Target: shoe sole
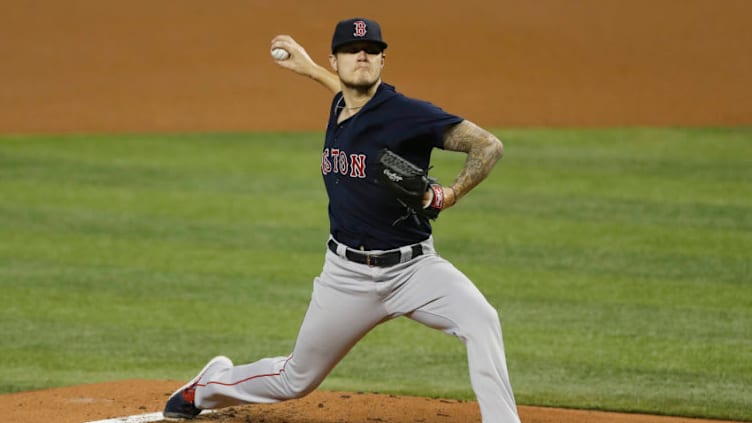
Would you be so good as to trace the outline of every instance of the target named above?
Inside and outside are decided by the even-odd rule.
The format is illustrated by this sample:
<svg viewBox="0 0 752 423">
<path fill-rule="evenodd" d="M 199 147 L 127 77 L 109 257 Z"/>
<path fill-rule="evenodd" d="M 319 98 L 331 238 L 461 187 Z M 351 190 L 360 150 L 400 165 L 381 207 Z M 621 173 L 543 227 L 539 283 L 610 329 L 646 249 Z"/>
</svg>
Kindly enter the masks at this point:
<svg viewBox="0 0 752 423">
<path fill-rule="evenodd" d="M 203 376 L 210 367 L 217 363 L 221 361 L 225 361 L 230 367 L 234 366 L 233 362 L 226 356 L 216 356 L 209 361 L 201 370 L 198 375 L 171 394 L 168 398 L 171 398 L 185 389 L 197 383 Z M 194 418 L 195 416 L 186 417 L 178 416 L 167 416 L 163 414 L 163 419 L 170 421 L 177 421 Z"/>
</svg>

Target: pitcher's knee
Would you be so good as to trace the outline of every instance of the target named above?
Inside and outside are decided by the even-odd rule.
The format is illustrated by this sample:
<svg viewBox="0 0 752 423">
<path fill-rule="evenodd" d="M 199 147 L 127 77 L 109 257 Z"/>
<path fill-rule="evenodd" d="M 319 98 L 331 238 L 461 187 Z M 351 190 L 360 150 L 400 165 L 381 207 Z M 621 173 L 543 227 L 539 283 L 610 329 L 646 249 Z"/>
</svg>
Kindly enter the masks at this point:
<svg viewBox="0 0 752 423">
<path fill-rule="evenodd" d="M 304 397 L 309 394 L 313 391 L 320 385 L 321 381 L 319 380 L 310 380 L 305 378 L 301 378 L 294 381 L 289 381 L 287 385 L 287 389 L 288 399 L 298 399 Z"/>
<path fill-rule="evenodd" d="M 476 305 L 473 309 L 471 321 L 469 324 L 469 329 L 472 333 L 476 331 L 485 332 L 490 331 L 495 332 L 500 331 L 500 324 L 499 315 L 496 309 L 486 302 L 485 303 Z"/>
<path fill-rule="evenodd" d="M 316 389 L 316 387 L 314 386 L 305 386 L 301 387 L 296 387 L 290 391 L 291 396 L 290 399 L 298 399 L 306 396 Z"/>
</svg>

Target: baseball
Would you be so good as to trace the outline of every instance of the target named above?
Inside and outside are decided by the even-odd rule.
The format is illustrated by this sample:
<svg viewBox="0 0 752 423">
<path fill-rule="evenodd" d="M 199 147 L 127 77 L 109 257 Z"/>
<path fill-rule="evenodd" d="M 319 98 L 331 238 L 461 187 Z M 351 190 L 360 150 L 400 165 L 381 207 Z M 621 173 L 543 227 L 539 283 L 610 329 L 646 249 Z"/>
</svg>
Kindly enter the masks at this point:
<svg viewBox="0 0 752 423">
<path fill-rule="evenodd" d="M 275 48 L 271 50 L 271 54 L 274 59 L 279 61 L 282 60 L 286 60 L 290 55 L 287 51 L 281 48 Z"/>
</svg>

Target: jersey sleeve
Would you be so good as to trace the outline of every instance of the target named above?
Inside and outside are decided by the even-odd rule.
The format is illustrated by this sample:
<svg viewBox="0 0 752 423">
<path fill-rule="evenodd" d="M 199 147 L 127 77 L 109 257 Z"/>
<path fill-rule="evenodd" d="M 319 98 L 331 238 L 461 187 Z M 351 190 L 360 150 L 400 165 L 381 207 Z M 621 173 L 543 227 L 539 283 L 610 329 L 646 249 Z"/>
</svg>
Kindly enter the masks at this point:
<svg viewBox="0 0 752 423">
<path fill-rule="evenodd" d="M 394 108 L 400 112 L 394 117 L 397 123 L 408 137 L 414 138 L 429 139 L 433 147 L 443 148 L 444 138 L 444 134 L 447 128 L 463 121 L 462 117 L 447 112 L 430 102 L 402 97 L 400 103 L 400 107 Z"/>
<path fill-rule="evenodd" d="M 426 107 L 430 110 L 430 114 L 427 120 L 426 125 L 428 129 L 431 133 L 431 137 L 436 140 L 434 146 L 443 149 L 444 147 L 444 134 L 448 128 L 463 121 L 464 119 L 456 115 L 448 113 L 436 106 L 428 102 Z"/>
</svg>

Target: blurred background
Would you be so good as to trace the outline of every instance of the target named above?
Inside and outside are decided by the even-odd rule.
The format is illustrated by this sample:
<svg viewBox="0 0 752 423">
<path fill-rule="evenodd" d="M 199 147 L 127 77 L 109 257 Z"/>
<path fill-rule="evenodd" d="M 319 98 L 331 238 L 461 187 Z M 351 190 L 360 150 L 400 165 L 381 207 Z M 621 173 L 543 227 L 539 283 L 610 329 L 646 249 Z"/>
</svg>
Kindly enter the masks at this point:
<svg viewBox="0 0 752 423">
<path fill-rule="evenodd" d="M 434 0 L 361 2 L 273 0 L 140 0 L 118 1 L 78 0 L 2 0 L 0 18 L 0 133 L 249 131 L 254 130 L 324 130 L 330 95 L 315 84 L 275 66 L 268 52 L 272 36 L 287 33 L 299 41 L 316 61 L 326 66 L 332 30 L 338 20 L 361 15 L 380 21 L 389 48 L 384 78 L 404 93 L 431 101 L 445 109 L 489 127 L 560 126 L 665 126 L 749 125 L 752 121 L 752 32 L 749 28 L 752 2 L 745 0 L 540 0 L 525 2 L 506 0 Z"/>
</svg>

